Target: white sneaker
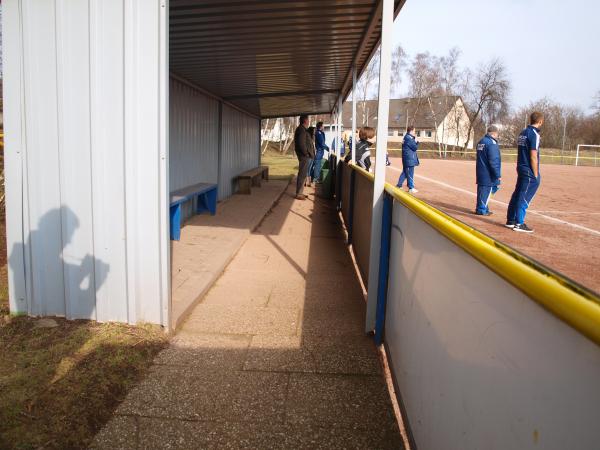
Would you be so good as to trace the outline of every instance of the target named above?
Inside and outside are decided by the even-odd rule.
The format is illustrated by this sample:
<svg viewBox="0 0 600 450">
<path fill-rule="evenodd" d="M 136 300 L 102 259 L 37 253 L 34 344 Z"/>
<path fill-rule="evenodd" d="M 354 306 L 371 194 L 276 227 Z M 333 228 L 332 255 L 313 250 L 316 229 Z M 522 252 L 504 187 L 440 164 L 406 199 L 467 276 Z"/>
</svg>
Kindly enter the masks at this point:
<svg viewBox="0 0 600 450">
<path fill-rule="evenodd" d="M 411 190 L 410 188 L 408 192 L 411 193 L 417 193 L 419 192 L 416 188 L 412 188 Z"/>
</svg>

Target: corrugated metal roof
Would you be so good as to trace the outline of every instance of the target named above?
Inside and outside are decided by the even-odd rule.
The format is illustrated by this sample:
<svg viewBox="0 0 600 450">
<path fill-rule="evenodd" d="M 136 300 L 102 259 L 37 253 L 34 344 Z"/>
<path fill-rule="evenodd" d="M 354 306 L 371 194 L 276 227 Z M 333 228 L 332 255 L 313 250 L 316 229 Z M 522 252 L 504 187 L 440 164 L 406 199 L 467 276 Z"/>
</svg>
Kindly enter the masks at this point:
<svg viewBox="0 0 600 450">
<path fill-rule="evenodd" d="M 346 96 L 351 88 L 351 69 L 353 62 L 361 73 L 380 40 L 381 0 L 337 1 L 333 0 L 279 1 L 266 0 L 258 1 L 215 0 L 211 1 L 185 0 L 170 0 L 170 70 L 179 76 L 245 110 L 262 118 L 295 115 L 302 113 L 324 113 L 332 111 L 340 91 Z M 405 0 L 395 0 L 395 13 L 398 13 Z"/>
</svg>

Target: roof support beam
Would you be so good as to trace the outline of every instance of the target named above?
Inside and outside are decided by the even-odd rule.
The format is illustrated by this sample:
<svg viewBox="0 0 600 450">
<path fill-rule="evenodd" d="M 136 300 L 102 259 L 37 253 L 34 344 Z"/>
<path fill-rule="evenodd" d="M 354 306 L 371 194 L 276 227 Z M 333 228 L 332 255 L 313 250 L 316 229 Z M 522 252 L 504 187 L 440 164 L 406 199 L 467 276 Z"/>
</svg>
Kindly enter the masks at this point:
<svg viewBox="0 0 600 450">
<path fill-rule="evenodd" d="M 226 97 L 225 100 L 234 100 L 247 99 L 266 98 L 279 97 L 296 96 L 331 94 L 339 94 L 339 90 L 335 89 L 324 89 L 320 90 L 311 90 L 288 92 L 279 92 L 273 93 L 255 94 L 243 95 Z"/>
</svg>

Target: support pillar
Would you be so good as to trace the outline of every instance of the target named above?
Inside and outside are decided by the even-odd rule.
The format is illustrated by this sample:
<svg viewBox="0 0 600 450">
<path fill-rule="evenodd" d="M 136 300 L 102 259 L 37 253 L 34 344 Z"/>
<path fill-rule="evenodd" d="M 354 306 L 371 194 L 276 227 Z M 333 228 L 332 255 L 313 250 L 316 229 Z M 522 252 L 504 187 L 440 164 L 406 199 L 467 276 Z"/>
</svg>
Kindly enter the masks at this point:
<svg viewBox="0 0 600 450">
<path fill-rule="evenodd" d="M 385 161 L 386 157 L 388 136 L 389 102 L 391 78 L 391 52 L 394 5 L 394 0 L 383 0 L 381 49 L 379 83 L 379 95 L 375 165 L 374 174 L 373 207 L 371 231 L 368 291 L 368 296 L 365 332 L 374 331 L 375 325 L 378 291 L 379 270 L 384 189 L 386 169 Z"/>
</svg>

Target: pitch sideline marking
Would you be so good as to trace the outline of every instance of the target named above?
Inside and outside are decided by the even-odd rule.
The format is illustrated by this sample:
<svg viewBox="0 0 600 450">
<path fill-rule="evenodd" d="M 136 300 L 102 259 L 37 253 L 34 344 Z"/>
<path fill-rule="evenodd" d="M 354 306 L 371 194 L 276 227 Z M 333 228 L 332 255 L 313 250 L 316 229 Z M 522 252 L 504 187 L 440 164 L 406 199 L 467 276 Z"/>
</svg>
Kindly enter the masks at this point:
<svg viewBox="0 0 600 450">
<path fill-rule="evenodd" d="M 595 230 L 584 226 L 559 219 L 549 216 L 543 214 L 535 210 L 528 210 L 529 213 L 542 217 L 548 220 L 575 228 L 595 235 L 600 236 L 600 231 Z M 415 174 L 415 177 L 458 191 L 464 193 L 473 197 L 476 197 L 476 194 L 472 192 L 443 182 L 420 175 Z M 489 201 L 508 207 L 508 204 L 498 200 L 492 199 Z M 389 167 L 389 168 L 398 172 L 403 172 L 399 169 L 394 167 Z"/>
</svg>

